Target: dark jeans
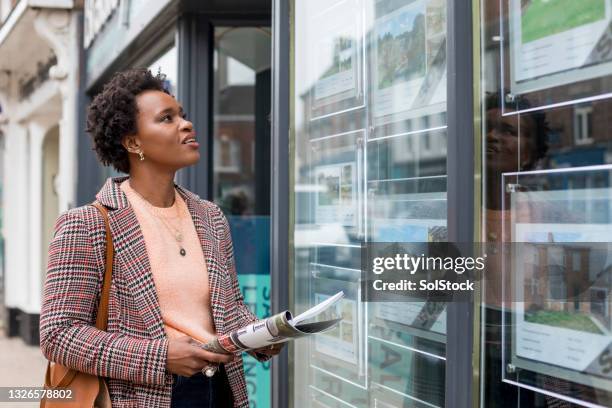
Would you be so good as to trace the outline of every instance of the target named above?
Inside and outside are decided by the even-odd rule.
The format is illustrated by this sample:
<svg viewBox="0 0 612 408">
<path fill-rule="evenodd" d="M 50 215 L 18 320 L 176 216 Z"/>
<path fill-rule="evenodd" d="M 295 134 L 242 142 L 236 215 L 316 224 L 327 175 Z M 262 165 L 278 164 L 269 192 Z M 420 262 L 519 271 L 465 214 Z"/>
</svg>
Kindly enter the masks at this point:
<svg viewBox="0 0 612 408">
<path fill-rule="evenodd" d="M 172 392 L 171 408 L 233 408 L 233 399 L 227 376 L 222 365 L 218 372 L 211 378 L 207 377 L 200 372 L 190 377 L 185 377 L 173 374 L 174 380 Z"/>
</svg>

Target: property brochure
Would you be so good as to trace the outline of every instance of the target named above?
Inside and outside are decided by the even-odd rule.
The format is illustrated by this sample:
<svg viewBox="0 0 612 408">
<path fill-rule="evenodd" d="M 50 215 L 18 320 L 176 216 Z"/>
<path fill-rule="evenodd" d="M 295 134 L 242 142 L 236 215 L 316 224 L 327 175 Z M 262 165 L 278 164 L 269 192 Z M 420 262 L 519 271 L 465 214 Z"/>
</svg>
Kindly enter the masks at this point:
<svg viewBox="0 0 612 408">
<path fill-rule="evenodd" d="M 343 298 L 345 294 L 341 291 L 299 315 L 294 317 L 289 311 L 282 312 L 263 320 L 257 321 L 233 332 L 216 337 L 202 346 L 205 350 L 222 354 L 230 354 L 253 350 L 314 334 L 320 333 L 337 325 L 343 318 L 336 318 L 325 320 L 316 319 L 324 314 L 326 310 L 330 308 Z"/>
</svg>

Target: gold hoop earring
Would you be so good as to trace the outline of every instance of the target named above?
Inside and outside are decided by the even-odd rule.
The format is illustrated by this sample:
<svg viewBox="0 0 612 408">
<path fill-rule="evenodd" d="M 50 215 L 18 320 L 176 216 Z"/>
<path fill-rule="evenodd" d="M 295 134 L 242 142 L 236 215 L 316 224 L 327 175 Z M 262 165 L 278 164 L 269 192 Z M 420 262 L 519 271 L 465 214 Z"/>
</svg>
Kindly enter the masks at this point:
<svg viewBox="0 0 612 408">
<path fill-rule="evenodd" d="M 142 151 L 138 151 L 139 159 L 140 161 L 144 161 L 145 158 L 143 153 Z"/>
</svg>

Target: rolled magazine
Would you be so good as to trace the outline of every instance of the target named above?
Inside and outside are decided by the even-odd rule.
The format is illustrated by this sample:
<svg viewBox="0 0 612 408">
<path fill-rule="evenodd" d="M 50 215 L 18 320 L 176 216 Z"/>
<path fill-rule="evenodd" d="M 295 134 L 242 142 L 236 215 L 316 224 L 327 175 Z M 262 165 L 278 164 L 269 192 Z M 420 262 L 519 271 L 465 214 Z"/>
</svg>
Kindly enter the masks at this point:
<svg viewBox="0 0 612 408">
<path fill-rule="evenodd" d="M 323 319 L 330 315 L 326 312 L 343 297 L 345 293 L 341 291 L 295 317 L 288 310 L 262 320 L 257 321 L 237 330 L 214 338 L 201 346 L 205 350 L 221 354 L 233 354 L 250 351 L 289 341 L 298 338 L 320 333 L 332 328 L 340 322 L 341 318 Z M 217 366 L 210 365 L 201 370 L 204 374 L 210 377 L 216 372 Z"/>
</svg>

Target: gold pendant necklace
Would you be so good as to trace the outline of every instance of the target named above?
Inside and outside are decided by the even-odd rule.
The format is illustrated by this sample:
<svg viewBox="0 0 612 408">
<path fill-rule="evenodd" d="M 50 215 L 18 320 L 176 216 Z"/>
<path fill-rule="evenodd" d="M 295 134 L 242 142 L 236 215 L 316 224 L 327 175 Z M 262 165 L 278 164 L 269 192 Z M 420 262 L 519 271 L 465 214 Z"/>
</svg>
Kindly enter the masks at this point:
<svg viewBox="0 0 612 408">
<path fill-rule="evenodd" d="M 132 188 L 130 183 L 130 188 L 143 202 L 148 211 L 153 217 L 159 221 L 161 221 L 164 226 L 173 236 L 179 248 L 179 253 L 182 257 L 186 256 L 186 251 L 182 244 L 183 239 L 183 235 L 181 231 L 168 225 L 162 216 L 156 214 L 155 207 L 151 204 L 140 194 L 136 190 Z M 180 201 L 178 201 L 176 196 L 177 194 L 175 191 L 175 201 L 172 205 L 176 204 L 176 218 L 180 221 L 180 211 L 179 207 Z"/>
<path fill-rule="evenodd" d="M 177 229 L 169 226 L 163 218 L 164 217 L 160 217 L 158 218 L 163 224 L 171 234 L 174 229 L 174 237 L 176 241 L 179 248 L 179 253 L 182 257 L 186 256 L 186 251 L 182 245 L 183 237 L 182 233 Z M 177 204 L 177 208 L 178 210 L 178 206 Z M 179 217 L 179 221 L 180 223 L 180 219 Z"/>
</svg>

